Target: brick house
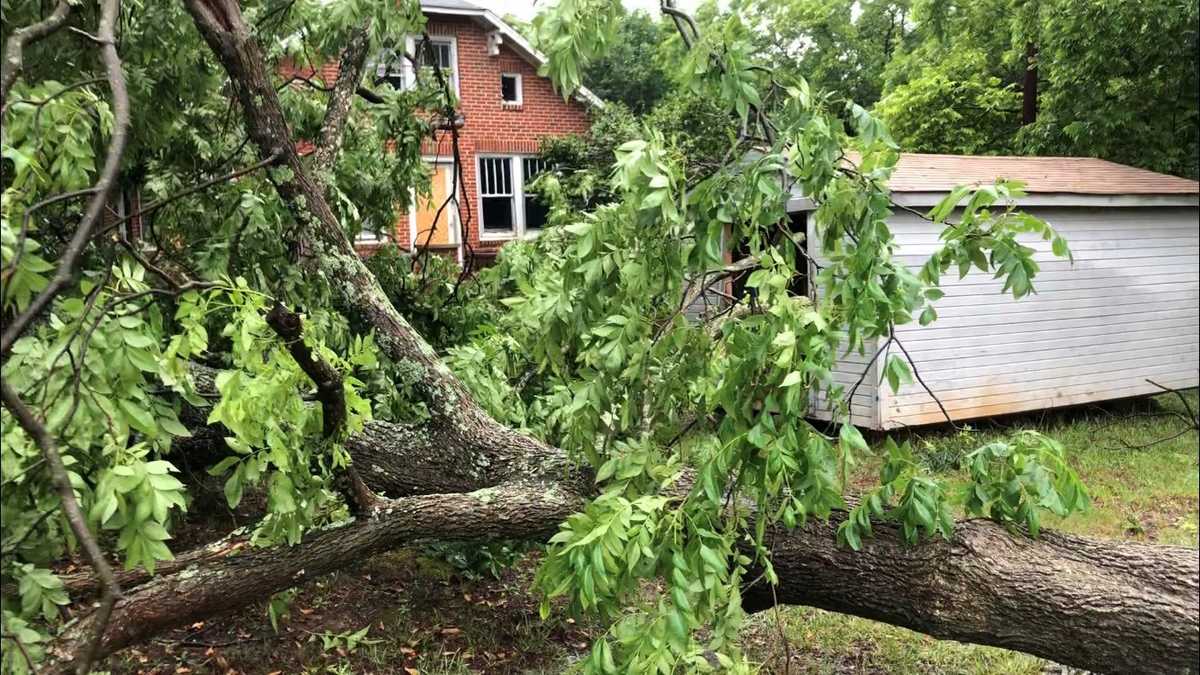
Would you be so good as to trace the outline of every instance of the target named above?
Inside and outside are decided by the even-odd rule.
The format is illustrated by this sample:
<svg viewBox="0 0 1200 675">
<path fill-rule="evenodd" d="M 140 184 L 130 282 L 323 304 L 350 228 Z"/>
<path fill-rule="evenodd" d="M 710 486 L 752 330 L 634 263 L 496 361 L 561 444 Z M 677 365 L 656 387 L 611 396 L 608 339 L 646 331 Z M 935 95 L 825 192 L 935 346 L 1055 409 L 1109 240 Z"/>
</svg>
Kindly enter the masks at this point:
<svg viewBox="0 0 1200 675">
<path fill-rule="evenodd" d="M 387 231 L 364 231 L 355 244 L 363 254 L 389 240 L 410 251 L 425 246 L 463 262 L 469 252 L 478 262 L 486 264 L 505 242 L 536 234 L 545 221 L 545 209 L 523 188 L 545 165 L 537 158 L 542 138 L 585 133 L 589 126 L 589 109 L 603 105 L 597 97 L 585 88 L 566 101 L 537 70 L 546 58 L 494 13 L 462 0 L 422 0 L 432 49 L 416 49 L 421 36 L 409 36 L 403 43 L 408 54 L 419 54 L 422 65 L 439 66 L 458 95 L 460 119 L 456 121 L 461 172 L 455 170 L 451 129 L 444 128 L 422 143 L 422 154 L 431 171 L 431 198 L 420 200 L 409 213 L 401 213 Z M 378 86 L 410 87 L 416 76 L 411 60 L 387 50 L 370 58 L 366 76 Z M 330 84 L 336 79 L 337 63 L 323 66 L 320 79 Z"/>
</svg>

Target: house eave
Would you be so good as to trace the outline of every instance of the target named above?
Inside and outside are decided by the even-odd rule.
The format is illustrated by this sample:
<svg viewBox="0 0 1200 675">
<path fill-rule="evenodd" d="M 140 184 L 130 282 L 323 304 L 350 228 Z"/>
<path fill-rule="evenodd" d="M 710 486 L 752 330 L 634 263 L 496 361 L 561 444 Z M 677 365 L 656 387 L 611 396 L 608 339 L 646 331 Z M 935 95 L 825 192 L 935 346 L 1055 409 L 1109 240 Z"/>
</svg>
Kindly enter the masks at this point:
<svg viewBox="0 0 1200 675">
<path fill-rule="evenodd" d="M 422 7 L 426 15 L 458 16 L 472 18 L 486 29 L 500 32 L 508 44 L 523 58 L 538 69 L 548 61 L 547 57 L 533 46 L 522 36 L 499 16 L 490 10 L 479 8 L 471 9 L 461 8 Z M 575 99 L 584 104 L 599 109 L 605 108 L 604 101 L 587 88 L 582 86 L 573 95 Z"/>
</svg>

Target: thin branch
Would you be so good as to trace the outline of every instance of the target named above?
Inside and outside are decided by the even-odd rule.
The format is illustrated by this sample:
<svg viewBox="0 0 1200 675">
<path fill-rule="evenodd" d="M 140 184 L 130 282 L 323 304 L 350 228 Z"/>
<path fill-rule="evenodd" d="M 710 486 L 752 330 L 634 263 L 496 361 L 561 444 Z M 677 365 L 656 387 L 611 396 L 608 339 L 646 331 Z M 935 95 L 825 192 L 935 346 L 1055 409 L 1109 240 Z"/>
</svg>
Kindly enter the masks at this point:
<svg viewBox="0 0 1200 675">
<path fill-rule="evenodd" d="M 893 341 L 895 336 L 890 336 L 876 351 L 866 366 L 858 379 L 851 388 L 845 399 L 848 410 L 852 410 L 853 398 L 857 390 L 861 385 L 869 372 L 880 356 Z"/>
<path fill-rule="evenodd" d="M 59 202 L 83 196 L 94 194 L 95 188 L 88 188 L 54 195 L 34 204 L 24 211 L 21 228 L 15 248 L 16 252 L 9 264 L 0 274 L 0 278 L 7 280 L 19 266 L 25 252 L 25 242 L 28 238 L 29 226 L 33 213 L 40 209 Z M 0 305 L 3 305 L 7 295 L 7 288 L 0 298 Z"/>
<path fill-rule="evenodd" d="M 323 359 L 313 353 L 303 339 L 303 329 L 300 315 L 292 312 L 277 302 L 265 317 L 267 323 L 284 342 L 286 348 L 300 367 L 313 381 L 317 388 L 317 399 L 321 402 L 323 413 L 323 435 L 329 439 L 339 432 L 346 419 L 346 411 L 342 375 L 336 368 Z"/>
<path fill-rule="evenodd" d="M 0 114 L 7 109 L 7 97 L 24 67 L 23 54 L 25 47 L 41 40 L 57 31 L 66 23 L 71 11 L 71 4 L 66 0 L 60 0 L 51 14 L 41 21 L 16 30 L 10 36 L 5 46 L 5 52 L 3 73 L 0 77 Z"/>
<path fill-rule="evenodd" d="M 0 633 L 0 640 L 11 640 L 16 646 L 22 656 L 27 668 L 28 672 L 33 673 L 37 670 L 31 657 L 22 641 L 15 635 L 7 633 Z"/>
<path fill-rule="evenodd" d="M 1119 439 L 1124 447 L 1129 450 L 1140 450 L 1149 448 L 1159 444 L 1168 442 L 1183 436 L 1194 432 L 1194 428 L 1185 428 L 1169 436 L 1151 441 L 1141 444 L 1131 444 L 1123 439 Z"/>
<path fill-rule="evenodd" d="M 6 360 L 14 343 L 72 279 L 83 253 L 89 242 L 118 175 L 127 140 L 130 120 L 129 99 L 121 61 L 115 46 L 114 30 L 119 13 L 119 0 L 104 0 L 98 32 L 101 39 L 101 56 L 112 96 L 113 126 L 105 163 L 83 217 L 59 262 L 56 272 L 49 283 L 33 300 L 24 312 L 15 317 L 0 336 L 0 363 Z"/>
<path fill-rule="evenodd" d="M 1172 388 L 1162 385 L 1147 378 L 1146 382 L 1168 393 L 1174 393 L 1179 399 L 1187 412 L 1189 418 L 1192 422 L 1194 428 L 1200 429 L 1200 418 L 1192 408 L 1190 403 L 1180 390 Z"/>
<path fill-rule="evenodd" d="M 230 181 L 276 163 L 281 159 L 281 153 L 277 153 L 247 167 L 216 177 L 204 181 L 150 204 L 136 212 L 125 216 L 108 225 L 99 232 L 100 236 L 106 234 L 135 218 L 150 214 L 173 202 L 217 184 Z"/>
<path fill-rule="evenodd" d="M 59 510 L 59 504 L 43 511 L 25 531 L 22 535 L 6 547 L 0 553 L 0 557 L 5 557 L 10 555 L 17 551 L 20 547 L 47 518 Z"/>
<path fill-rule="evenodd" d="M 314 173 L 320 181 L 320 174 L 329 171 L 341 148 L 344 135 L 344 129 L 351 107 L 351 99 L 361 81 L 369 43 L 371 20 L 367 19 L 351 34 L 350 39 L 340 58 L 338 76 L 333 86 L 320 132 L 316 150 L 313 154 L 314 160 Z"/>
<path fill-rule="evenodd" d="M 900 340 L 894 336 L 894 327 L 892 335 L 889 339 L 899 346 L 909 364 L 914 377 L 927 393 L 936 403 L 949 425 L 955 429 L 959 428 L 947 411 L 940 399 L 927 384 L 923 380 L 914 361 Z"/>
<path fill-rule="evenodd" d="M 322 408 L 323 435 L 327 439 L 333 439 L 344 429 L 347 413 L 342 375 L 333 365 L 314 353 L 303 340 L 303 329 L 301 317 L 277 302 L 265 317 L 267 323 L 284 342 L 285 346 L 295 361 L 317 387 L 317 398 Z M 347 468 L 345 476 L 349 484 L 340 487 L 347 500 L 347 504 L 362 513 L 371 513 L 382 501 L 363 481 L 353 466 Z"/>
</svg>

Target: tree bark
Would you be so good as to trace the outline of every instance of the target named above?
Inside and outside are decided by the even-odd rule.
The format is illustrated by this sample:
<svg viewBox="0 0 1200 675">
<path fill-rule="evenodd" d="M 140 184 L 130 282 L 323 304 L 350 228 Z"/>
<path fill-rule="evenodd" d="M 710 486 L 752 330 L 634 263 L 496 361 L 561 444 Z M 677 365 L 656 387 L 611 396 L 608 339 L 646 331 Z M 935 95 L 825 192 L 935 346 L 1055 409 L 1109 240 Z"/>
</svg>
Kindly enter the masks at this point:
<svg viewBox="0 0 1200 675">
<path fill-rule="evenodd" d="M 773 531 L 772 560 L 781 582 L 774 592 L 762 584 L 745 590 L 744 606 L 751 611 L 772 607 L 774 597 L 782 604 L 802 604 L 855 615 L 907 628 L 936 637 L 1012 649 L 1098 673 L 1196 673 L 1200 667 L 1200 555 L 1194 549 L 1098 541 L 1051 532 L 1033 540 L 985 520 L 958 522 L 951 541 L 931 540 L 915 547 L 906 545 L 897 530 L 884 524 L 857 552 L 836 546 L 836 528 L 846 514 L 835 513 L 828 523 L 812 523 L 799 532 Z"/>
<path fill-rule="evenodd" d="M 457 494 L 422 495 L 395 500 L 375 515 L 313 533 L 295 547 L 255 548 L 247 546 L 218 546 L 203 566 L 190 566 L 177 573 L 155 578 L 119 600 L 98 644 L 98 656 L 105 656 L 171 628 L 249 604 L 388 549 L 424 541 L 538 537 L 548 536 L 564 519 L 583 505 L 579 498 L 551 484 L 527 482 Z M 54 660 L 53 670 L 66 670 L 93 633 L 93 614 L 71 625 L 48 652 Z"/>
<path fill-rule="evenodd" d="M 1037 47 L 1035 43 L 1027 42 L 1025 52 L 1025 68 L 1023 76 L 1022 126 L 1033 124 L 1036 120 L 1038 109 L 1038 86 Z"/>
<path fill-rule="evenodd" d="M 898 625 L 941 638 L 1014 649 L 1096 672 L 1195 673 L 1200 659 L 1200 557 L 1193 549 L 1098 541 L 1047 532 L 1035 540 L 983 520 L 959 522 L 951 542 L 935 539 L 910 547 L 895 528 L 880 523 L 859 552 L 837 547 L 836 530 L 845 514 L 837 511 L 827 523 L 814 520 L 799 529 L 774 528 L 767 535 L 780 584 L 774 591 L 762 584 L 744 589 L 744 605 L 749 612 L 767 609 L 774 602 L 809 605 Z M 585 477 L 575 475 L 563 452 L 554 449 L 536 459 L 487 455 L 473 461 L 474 448 L 448 446 L 409 427 L 374 421 L 346 444 L 370 489 L 397 496 L 386 507 L 342 527 L 313 533 L 295 548 L 254 549 L 242 539 L 227 539 L 179 556 L 158 578 L 123 576 L 127 598 L 117 604 L 101 649 L 105 655 L 171 628 L 253 602 L 389 548 L 430 540 L 461 540 L 493 537 L 543 539 L 586 500 Z M 69 630 L 54 654 L 71 654 L 72 641 L 90 630 L 87 617 Z M 456 494 L 421 494 L 429 490 L 451 490 Z"/>
<path fill-rule="evenodd" d="M 987 520 L 959 523 L 952 540 L 907 546 L 896 530 L 882 525 L 858 553 L 837 547 L 835 532 L 842 513 L 827 522 L 814 521 L 796 530 L 777 529 L 770 534 L 773 561 L 781 581 L 773 595 L 782 604 L 804 604 L 899 625 L 940 638 L 1014 649 L 1099 673 L 1195 673 L 1200 655 L 1200 574 L 1195 550 L 1096 541 L 1049 533 L 1036 540 L 1015 536 Z M 465 540 L 483 538 L 544 538 L 584 500 L 544 482 L 486 488 L 463 494 L 424 495 L 399 499 L 377 516 L 316 533 L 296 547 L 268 549 L 233 546 L 217 547 L 229 554 L 208 555 L 205 562 L 134 588 L 115 608 L 99 650 L 106 655 L 172 628 L 240 607 L 390 548 L 432 540 Z M 57 656 L 69 655 L 93 628 L 87 618 L 72 626 L 52 652 Z M 772 607 L 772 590 L 761 585 L 746 588 L 744 603 L 749 612 Z"/>
</svg>

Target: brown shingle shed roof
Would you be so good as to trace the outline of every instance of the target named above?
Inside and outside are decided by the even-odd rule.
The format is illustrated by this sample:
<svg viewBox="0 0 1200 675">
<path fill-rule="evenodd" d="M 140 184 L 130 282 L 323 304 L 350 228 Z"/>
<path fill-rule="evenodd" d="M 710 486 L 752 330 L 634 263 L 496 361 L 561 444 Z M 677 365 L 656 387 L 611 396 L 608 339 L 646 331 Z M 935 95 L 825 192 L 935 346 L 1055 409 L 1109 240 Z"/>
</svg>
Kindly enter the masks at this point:
<svg viewBox="0 0 1200 675">
<path fill-rule="evenodd" d="M 1069 157 L 972 156 L 937 154 L 902 153 L 888 186 L 895 192 L 948 192 L 958 185 L 989 184 L 1000 178 L 1024 181 L 1026 193 L 1056 193 L 1094 195 L 1185 195 L 1200 194 L 1200 182 L 1093 158 Z"/>
</svg>

